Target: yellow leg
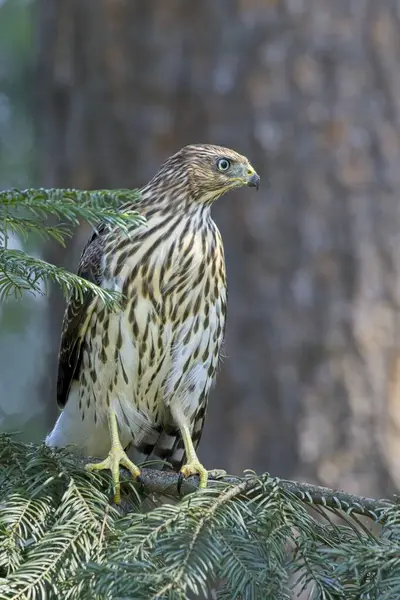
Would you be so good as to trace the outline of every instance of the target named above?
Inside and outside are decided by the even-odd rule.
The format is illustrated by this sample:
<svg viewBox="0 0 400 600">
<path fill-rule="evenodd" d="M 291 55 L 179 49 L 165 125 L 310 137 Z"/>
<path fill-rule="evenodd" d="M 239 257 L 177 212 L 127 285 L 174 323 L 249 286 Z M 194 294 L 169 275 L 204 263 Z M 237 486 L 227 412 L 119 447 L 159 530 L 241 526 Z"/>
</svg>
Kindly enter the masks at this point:
<svg viewBox="0 0 400 600">
<path fill-rule="evenodd" d="M 85 470 L 92 471 L 110 469 L 112 473 L 112 477 L 114 489 L 114 502 L 119 505 L 120 501 L 120 492 L 119 469 L 121 465 L 131 472 L 134 478 L 137 478 L 140 474 L 140 470 L 127 456 L 120 442 L 118 432 L 118 426 L 115 411 L 109 408 L 108 415 L 108 422 L 111 441 L 111 449 L 106 459 L 99 463 L 91 463 L 85 466 Z"/>
<path fill-rule="evenodd" d="M 187 463 L 183 465 L 180 471 L 185 477 L 196 474 L 198 474 L 200 478 L 199 485 L 200 488 L 207 488 L 208 472 L 198 459 L 191 437 L 189 429 L 186 425 L 181 425 L 180 428 L 184 444 L 186 455 Z"/>
</svg>

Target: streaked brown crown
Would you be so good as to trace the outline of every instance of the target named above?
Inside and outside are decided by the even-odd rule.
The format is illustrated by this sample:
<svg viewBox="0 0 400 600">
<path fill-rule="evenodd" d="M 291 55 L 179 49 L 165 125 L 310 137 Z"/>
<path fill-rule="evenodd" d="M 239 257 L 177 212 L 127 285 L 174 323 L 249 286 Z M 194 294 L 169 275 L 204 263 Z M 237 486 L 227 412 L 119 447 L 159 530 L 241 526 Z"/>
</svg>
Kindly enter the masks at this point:
<svg viewBox="0 0 400 600">
<path fill-rule="evenodd" d="M 166 192 L 173 190 L 174 195 L 185 192 L 189 193 L 192 201 L 209 204 L 226 192 L 233 188 L 251 185 L 258 185 L 259 178 L 247 158 L 233 150 L 219 146 L 195 144 L 186 146 L 170 157 L 164 162 L 155 176 L 142 191 L 146 194 L 157 189 L 157 193 Z M 220 169 L 227 164 L 230 165 L 224 170 Z"/>
</svg>

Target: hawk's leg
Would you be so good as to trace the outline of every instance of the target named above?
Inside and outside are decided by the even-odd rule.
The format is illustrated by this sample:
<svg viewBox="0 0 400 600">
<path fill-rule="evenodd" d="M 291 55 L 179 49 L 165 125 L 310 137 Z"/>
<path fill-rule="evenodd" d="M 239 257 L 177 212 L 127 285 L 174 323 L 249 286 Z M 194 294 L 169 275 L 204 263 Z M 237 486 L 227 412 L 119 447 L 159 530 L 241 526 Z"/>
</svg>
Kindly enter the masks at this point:
<svg viewBox="0 0 400 600">
<path fill-rule="evenodd" d="M 111 441 L 111 449 L 106 459 L 99 463 L 92 463 L 85 466 L 86 470 L 93 471 L 97 470 L 110 469 L 112 473 L 113 484 L 114 488 L 114 502 L 119 505 L 120 502 L 120 491 L 119 470 L 121 465 L 130 471 L 134 478 L 137 478 L 140 474 L 140 469 L 129 459 L 124 450 L 119 439 L 118 430 L 118 426 L 115 411 L 109 408 L 108 413 L 108 422 Z"/>
<path fill-rule="evenodd" d="M 184 446 L 187 460 L 186 464 L 182 466 L 180 472 L 184 477 L 188 477 L 191 475 L 198 474 L 200 478 L 199 484 L 199 488 L 207 488 L 208 472 L 200 462 L 197 456 L 192 440 L 190 431 L 186 423 L 179 424 Z"/>
</svg>

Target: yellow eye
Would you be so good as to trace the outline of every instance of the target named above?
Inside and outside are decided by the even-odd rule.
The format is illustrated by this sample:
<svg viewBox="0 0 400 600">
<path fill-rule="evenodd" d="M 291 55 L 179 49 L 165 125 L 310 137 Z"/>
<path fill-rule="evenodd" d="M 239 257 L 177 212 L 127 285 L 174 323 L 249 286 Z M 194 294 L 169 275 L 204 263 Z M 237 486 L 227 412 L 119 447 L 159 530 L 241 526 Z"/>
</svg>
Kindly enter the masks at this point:
<svg viewBox="0 0 400 600">
<path fill-rule="evenodd" d="M 218 170 L 224 172 L 228 170 L 230 166 L 230 162 L 227 158 L 223 158 L 218 160 L 217 165 Z"/>
</svg>

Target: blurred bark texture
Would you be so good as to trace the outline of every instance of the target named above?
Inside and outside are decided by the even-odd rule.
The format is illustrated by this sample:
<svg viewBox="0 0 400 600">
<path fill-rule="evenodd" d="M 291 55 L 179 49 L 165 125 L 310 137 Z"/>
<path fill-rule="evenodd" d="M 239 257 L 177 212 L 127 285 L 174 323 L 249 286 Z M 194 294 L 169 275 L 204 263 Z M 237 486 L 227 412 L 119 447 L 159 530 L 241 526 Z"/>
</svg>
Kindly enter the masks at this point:
<svg viewBox="0 0 400 600">
<path fill-rule="evenodd" d="M 398 195 L 400 180 L 400 4 L 394 0 L 208 0 L 195 3 L 184 0 L 40 0 L 37 5 L 38 41 L 37 75 L 38 149 L 42 157 L 42 185 L 82 187 L 136 187 L 147 181 L 164 159 L 186 143 L 209 142 L 231 146 L 248 156 L 263 178 L 259 195 L 244 190 L 220 200 L 213 211 L 225 241 L 230 291 L 226 355 L 211 402 L 200 454 L 207 466 L 224 468 L 237 474 L 247 467 L 284 477 L 300 478 L 365 494 L 383 494 L 400 488 L 400 205 Z M 61 307 L 54 307 L 54 353 L 58 344 Z M 83 241 L 80 237 L 74 252 L 74 268 Z"/>
</svg>

